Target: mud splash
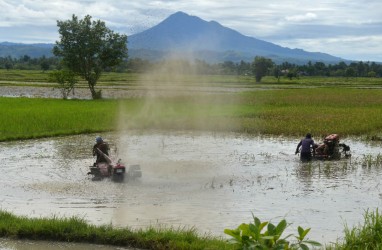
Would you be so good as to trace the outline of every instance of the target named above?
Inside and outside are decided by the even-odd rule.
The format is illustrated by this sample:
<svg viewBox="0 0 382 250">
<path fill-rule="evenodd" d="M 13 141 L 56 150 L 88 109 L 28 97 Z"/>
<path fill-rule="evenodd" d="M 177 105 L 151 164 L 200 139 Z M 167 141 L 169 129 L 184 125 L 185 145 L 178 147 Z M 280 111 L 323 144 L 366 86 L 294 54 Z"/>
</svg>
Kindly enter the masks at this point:
<svg viewBox="0 0 382 250">
<path fill-rule="evenodd" d="M 143 228 L 151 225 L 179 228 L 196 228 L 198 232 L 222 236 L 224 228 L 234 228 L 242 222 L 250 222 L 253 214 L 262 219 L 276 222 L 285 217 L 290 224 L 289 232 L 296 233 L 297 226 L 311 227 L 310 238 L 325 243 L 332 242 L 343 235 L 344 224 L 351 226 L 361 222 L 366 209 L 375 209 L 381 205 L 382 193 L 380 183 L 382 168 L 364 168 L 361 161 L 364 154 L 379 155 L 381 145 L 368 145 L 353 139 L 343 139 L 352 148 L 352 159 L 336 162 L 315 162 L 311 165 L 301 164 L 294 152 L 298 140 L 280 137 L 263 137 L 234 134 L 222 134 L 187 132 L 135 132 L 121 135 L 115 133 L 103 134 L 104 138 L 112 144 L 113 153 L 128 165 L 139 164 L 144 175 L 139 180 L 122 183 L 115 183 L 108 180 L 93 183 L 86 174 L 93 161 L 91 150 L 95 135 L 86 135 L 13 142 L 0 143 L 0 159 L 2 163 L 2 173 L 0 180 L 2 209 L 21 215 L 34 216 L 78 216 L 94 224 L 112 224 L 117 227 Z"/>
</svg>

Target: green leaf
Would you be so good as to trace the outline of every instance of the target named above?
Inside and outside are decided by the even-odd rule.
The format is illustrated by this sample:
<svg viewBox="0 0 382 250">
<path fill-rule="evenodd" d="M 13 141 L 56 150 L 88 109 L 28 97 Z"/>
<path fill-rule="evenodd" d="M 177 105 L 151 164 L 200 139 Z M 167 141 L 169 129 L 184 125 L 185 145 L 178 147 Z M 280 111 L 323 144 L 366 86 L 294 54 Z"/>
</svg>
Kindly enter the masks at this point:
<svg viewBox="0 0 382 250">
<path fill-rule="evenodd" d="M 311 229 L 309 228 L 305 230 L 304 231 L 302 237 L 302 241 L 304 239 L 306 235 L 310 232 Z"/>
<path fill-rule="evenodd" d="M 266 240 L 274 240 L 275 237 L 273 236 L 262 236 L 261 239 Z"/>
<path fill-rule="evenodd" d="M 276 227 L 271 223 L 269 223 L 268 226 L 268 233 L 269 235 L 273 235 L 277 232 L 275 232 Z"/>
<path fill-rule="evenodd" d="M 260 236 L 260 232 L 259 228 L 255 225 L 251 223 L 249 225 L 249 234 L 256 240 L 258 240 Z"/>
<path fill-rule="evenodd" d="M 256 226 L 259 226 L 261 223 L 261 221 L 256 217 L 254 217 L 254 222 Z"/>
<path fill-rule="evenodd" d="M 299 244 L 300 248 L 304 250 L 309 250 L 309 247 L 307 245 L 303 244 Z"/>
<path fill-rule="evenodd" d="M 304 241 L 304 243 L 309 244 L 313 246 L 322 246 L 322 244 L 316 241 L 315 241 L 308 240 Z"/>
<path fill-rule="evenodd" d="M 237 229 L 233 230 L 229 229 L 225 229 L 224 232 L 226 234 L 234 238 L 238 241 L 241 241 L 240 232 L 241 231 Z"/>
<path fill-rule="evenodd" d="M 282 245 L 278 245 L 272 248 L 274 250 L 283 250 L 288 249 L 286 246 Z"/>
<path fill-rule="evenodd" d="M 304 232 L 304 229 L 302 227 L 298 226 L 298 233 L 300 237 L 301 238 Z"/>
<path fill-rule="evenodd" d="M 249 237 L 247 235 L 243 235 L 241 238 L 243 242 L 249 241 Z"/>
<path fill-rule="evenodd" d="M 259 227 L 259 228 L 260 233 L 263 229 L 268 223 L 269 222 L 265 222 L 261 223 Z"/>
<path fill-rule="evenodd" d="M 275 230 L 276 230 L 276 234 L 280 235 L 280 237 L 286 228 L 287 227 L 287 223 L 285 219 L 281 220 L 283 221 L 280 221 Z"/>
<path fill-rule="evenodd" d="M 289 245 L 289 241 L 288 241 L 284 239 L 281 239 L 277 241 L 277 244 L 285 244 Z"/>
<path fill-rule="evenodd" d="M 237 227 L 238 230 L 247 231 L 249 230 L 249 225 L 244 223 L 240 224 L 242 225 L 239 225 L 238 229 Z"/>
</svg>

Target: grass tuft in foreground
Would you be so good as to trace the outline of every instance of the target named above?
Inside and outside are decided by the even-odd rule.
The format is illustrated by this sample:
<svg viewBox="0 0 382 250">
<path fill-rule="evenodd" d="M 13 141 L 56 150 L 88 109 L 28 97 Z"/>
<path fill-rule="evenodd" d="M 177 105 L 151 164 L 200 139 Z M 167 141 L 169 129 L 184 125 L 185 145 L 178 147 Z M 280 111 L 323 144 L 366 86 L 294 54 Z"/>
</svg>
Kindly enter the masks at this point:
<svg viewBox="0 0 382 250">
<path fill-rule="evenodd" d="M 375 212 L 371 212 L 367 211 L 364 216 L 364 223 L 352 228 L 345 226 L 345 236 L 343 242 L 335 244 L 335 245 L 332 249 L 344 250 L 347 249 L 367 250 L 382 249 L 382 216 L 377 209 Z"/>
<path fill-rule="evenodd" d="M 20 216 L 16 216 L 11 213 L 4 211 L 0 211 L 0 237 L 4 237 L 20 239 L 61 241 L 111 245 L 132 247 L 148 249 L 233 249 L 233 246 L 220 239 L 207 236 L 204 237 L 198 236 L 194 229 L 187 230 L 175 229 L 160 229 L 152 228 L 134 231 L 127 228 L 114 228 L 110 225 L 102 226 L 96 226 L 87 224 L 83 219 L 75 217 L 67 218 L 29 218 Z"/>
</svg>

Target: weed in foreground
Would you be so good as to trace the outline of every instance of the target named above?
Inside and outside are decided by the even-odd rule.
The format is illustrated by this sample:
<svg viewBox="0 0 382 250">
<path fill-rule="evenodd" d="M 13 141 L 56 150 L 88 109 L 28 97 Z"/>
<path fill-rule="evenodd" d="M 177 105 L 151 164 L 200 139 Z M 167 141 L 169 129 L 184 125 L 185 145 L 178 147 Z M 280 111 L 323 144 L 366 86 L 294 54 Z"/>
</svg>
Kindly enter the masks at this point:
<svg viewBox="0 0 382 250">
<path fill-rule="evenodd" d="M 367 250 L 382 249 L 382 215 L 377 211 L 373 212 L 366 211 L 364 217 L 364 221 L 363 225 L 359 225 L 352 228 L 345 226 L 345 236 L 343 242 L 338 242 L 332 247 L 328 247 L 328 249 L 344 250 L 346 249 L 363 250 Z"/>
<path fill-rule="evenodd" d="M 252 214 L 255 223 L 248 223 L 250 224 L 242 223 L 237 229 L 225 229 L 224 232 L 232 237 L 232 242 L 236 247 L 238 249 L 298 249 L 310 249 L 309 246 L 315 247 L 319 247 L 322 245 L 316 241 L 306 240 L 305 237 L 309 232 L 311 228 L 305 229 L 299 226 L 297 230 L 299 234 L 296 236 L 292 234 L 289 235 L 284 238 L 281 237 L 288 225 L 285 219 L 281 220 L 277 225 L 275 225 L 269 222 L 262 222 L 256 217 Z M 288 238 L 293 236 L 297 241 L 293 242 L 289 241 Z M 266 230 L 264 230 L 266 226 Z"/>
</svg>

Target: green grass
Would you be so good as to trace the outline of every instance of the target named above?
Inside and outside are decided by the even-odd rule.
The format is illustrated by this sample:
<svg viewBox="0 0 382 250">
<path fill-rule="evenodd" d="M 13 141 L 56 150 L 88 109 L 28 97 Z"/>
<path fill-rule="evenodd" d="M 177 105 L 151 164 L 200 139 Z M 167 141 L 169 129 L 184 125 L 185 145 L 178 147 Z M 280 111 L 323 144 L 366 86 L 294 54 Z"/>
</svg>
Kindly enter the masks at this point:
<svg viewBox="0 0 382 250">
<path fill-rule="evenodd" d="M 371 138 L 379 138 L 382 127 L 382 90 L 337 88 L 320 88 L 308 89 L 300 89 L 262 90 L 240 93 L 232 93 L 221 95 L 215 95 L 151 98 L 141 98 L 121 100 L 70 100 L 27 98 L 0 98 L 0 141 L 97 132 L 125 129 L 207 130 L 212 131 L 229 131 L 258 134 L 297 136 L 310 132 L 315 136 L 321 136 L 331 133 L 337 133 L 343 136 L 356 135 Z"/>
<path fill-rule="evenodd" d="M 146 100 L 136 114 L 130 114 L 130 120 L 138 120 L 143 128 L 191 129 L 229 131 L 275 135 L 298 136 L 310 132 L 317 136 L 332 133 L 337 133 L 344 136 L 351 135 L 369 135 L 379 134 L 382 127 L 382 90 L 328 88 L 319 88 L 317 89 L 293 89 L 256 91 L 234 94 L 228 94 L 221 96 L 213 96 L 157 99 L 153 100 Z"/>
<path fill-rule="evenodd" d="M 261 83 L 256 83 L 254 76 L 220 75 L 204 75 L 190 74 L 182 75 L 171 72 L 157 72 L 153 74 L 122 73 L 110 72 L 103 72 L 97 84 L 98 88 L 114 86 L 114 87 L 127 86 L 138 86 L 148 84 L 152 85 L 161 84 L 175 84 L 178 86 L 190 85 L 197 86 L 204 86 L 207 84 L 211 86 L 242 87 L 253 89 L 288 89 L 312 87 L 331 87 L 354 88 L 382 88 L 382 81 L 380 78 L 358 77 L 304 77 L 294 78 L 291 80 L 285 77 L 276 78 L 272 76 L 267 76 L 262 79 Z M 49 81 L 49 71 L 44 72 L 39 70 L 10 70 L 0 69 L 0 86 L 28 86 L 32 85 L 38 87 L 54 86 L 56 84 Z M 88 86 L 82 79 L 77 87 L 82 88 Z"/>
<path fill-rule="evenodd" d="M 345 225 L 345 236 L 343 240 L 338 242 L 332 246 L 329 246 L 328 249 L 345 250 L 349 249 L 360 250 L 369 250 L 382 249 L 382 217 L 380 213 L 376 210 L 375 212 L 366 211 L 364 217 L 364 222 L 358 225 L 351 228 Z"/>
<path fill-rule="evenodd" d="M 97 226 L 89 224 L 83 219 L 78 217 L 60 218 L 56 217 L 50 218 L 30 218 L 22 216 L 18 216 L 6 211 L 0 210 L 0 237 L 15 239 L 44 240 L 85 243 L 100 244 L 130 247 L 145 249 L 208 249 L 212 250 L 237 249 L 235 246 L 224 239 L 207 235 L 203 236 L 198 235 L 194 229 L 190 229 L 158 228 L 150 227 L 146 229 L 133 230 L 129 228 L 116 228 L 111 225 L 105 225 Z M 345 226 L 343 239 L 324 247 L 324 249 L 337 250 L 344 250 L 348 249 L 361 250 L 367 250 L 382 249 L 382 216 L 377 210 L 374 212 L 365 211 L 364 222 L 352 228 Z"/>
<path fill-rule="evenodd" d="M 48 77 L 48 73 L 46 72 L 41 71 L 37 70 L 10 70 L 0 69 L 0 81 L 15 81 L 32 82 L 36 82 L 47 81 Z"/>
<path fill-rule="evenodd" d="M 241 102 L 247 106 L 247 112 L 242 112 L 242 129 L 246 131 L 280 135 L 280 134 L 289 135 L 304 134 L 309 131 L 317 135 L 324 135 L 330 133 L 338 133 L 342 135 L 365 135 L 378 133 L 382 126 L 382 90 L 356 89 L 328 88 L 321 88 L 317 89 L 309 89 L 277 90 L 265 92 L 253 92 L 244 94 Z M 258 126 L 252 125 L 258 122 Z"/>
<path fill-rule="evenodd" d="M 262 84 L 268 84 L 291 85 L 301 86 L 308 87 L 306 86 L 313 87 L 311 86 L 319 87 L 364 87 L 362 88 L 369 87 L 382 87 L 382 81 L 380 78 L 362 77 L 323 77 L 319 76 L 315 77 L 305 76 L 297 78 L 294 78 L 291 80 L 285 77 L 280 77 L 279 82 L 275 77 L 267 76 L 262 79 Z"/>
<path fill-rule="evenodd" d="M 117 102 L 103 101 L 93 101 L 79 100 L 64 102 L 66 101 L 55 99 L 41 99 L 19 98 L 0 98 L 0 114 L 2 118 L 0 120 L 0 140 L 8 140 L 27 139 L 52 136 L 87 133 L 110 130 L 115 127 L 116 106 Z"/>
<path fill-rule="evenodd" d="M 192 229 L 188 230 L 174 229 L 158 229 L 153 227 L 143 230 L 132 230 L 128 228 L 115 228 L 110 225 L 102 226 L 96 226 L 88 224 L 82 219 L 77 217 L 65 218 L 29 218 L 20 216 L 16 216 L 8 212 L 0 210 L 0 237 L 4 237 L 16 239 L 47 240 L 70 242 L 78 242 L 133 247 L 145 249 L 233 249 L 232 245 L 219 238 L 208 236 L 200 236 Z"/>
</svg>

